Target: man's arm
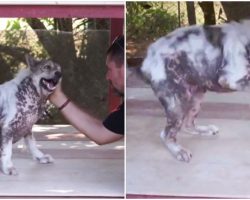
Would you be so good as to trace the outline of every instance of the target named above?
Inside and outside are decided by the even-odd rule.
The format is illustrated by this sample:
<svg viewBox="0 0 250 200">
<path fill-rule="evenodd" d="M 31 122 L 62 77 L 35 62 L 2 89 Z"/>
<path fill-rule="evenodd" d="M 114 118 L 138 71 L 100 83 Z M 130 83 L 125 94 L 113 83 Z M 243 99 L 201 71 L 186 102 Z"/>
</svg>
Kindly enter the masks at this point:
<svg viewBox="0 0 250 200">
<path fill-rule="evenodd" d="M 99 145 L 104 144 L 110 143 L 118 140 L 122 138 L 123 136 L 124 135 L 117 134 L 109 130 L 105 127 L 104 126 L 101 121 L 93 117 L 73 103 L 71 100 L 61 111 L 64 116 L 69 122 L 71 124 L 77 129 Z M 61 89 L 61 86 L 59 86 L 54 93 L 50 96 L 50 100 L 55 106 L 59 107 L 64 104 L 63 103 L 67 101 L 67 98 Z"/>
</svg>

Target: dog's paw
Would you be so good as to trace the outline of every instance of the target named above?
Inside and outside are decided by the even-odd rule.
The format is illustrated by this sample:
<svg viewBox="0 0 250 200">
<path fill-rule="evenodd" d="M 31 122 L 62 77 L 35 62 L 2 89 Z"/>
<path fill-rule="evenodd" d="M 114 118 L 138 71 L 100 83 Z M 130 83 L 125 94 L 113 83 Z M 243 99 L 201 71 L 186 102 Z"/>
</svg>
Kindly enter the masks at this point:
<svg viewBox="0 0 250 200">
<path fill-rule="evenodd" d="M 14 175 L 14 176 L 18 175 L 18 172 L 15 167 L 9 167 L 7 168 L 3 168 L 3 173 L 7 175 Z"/>
<path fill-rule="evenodd" d="M 192 156 L 192 153 L 188 150 L 183 148 L 179 150 L 175 155 L 177 159 L 178 160 L 184 162 L 189 162 L 191 160 Z"/>
<path fill-rule="evenodd" d="M 210 125 L 206 126 L 197 126 L 190 128 L 189 126 L 187 129 L 187 127 L 183 129 L 184 132 L 190 134 L 194 135 L 209 136 L 213 136 L 218 135 L 219 131 L 219 128 L 213 125 Z"/>
<path fill-rule="evenodd" d="M 197 126 L 196 129 L 200 134 L 200 135 L 209 136 L 213 136 L 218 135 L 219 131 L 219 128 L 214 125 L 209 125 L 207 126 Z"/>
<path fill-rule="evenodd" d="M 165 134 L 163 130 L 160 135 L 161 138 L 164 144 L 171 153 L 177 160 L 185 162 L 189 162 L 190 161 L 192 157 L 192 153 L 189 150 L 185 149 L 180 145 L 174 141 L 170 139 L 167 139 Z"/>
<path fill-rule="evenodd" d="M 218 135 L 219 133 L 219 128 L 217 126 L 213 125 L 208 125 L 208 127 L 210 130 L 211 135 Z"/>
<path fill-rule="evenodd" d="M 39 163 L 43 164 L 52 163 L 54 162 L 54 160 L 52 156 L 48 154 L 46 154 L 41 157 L 35 159 L 37 159 Z"/>
</svg>

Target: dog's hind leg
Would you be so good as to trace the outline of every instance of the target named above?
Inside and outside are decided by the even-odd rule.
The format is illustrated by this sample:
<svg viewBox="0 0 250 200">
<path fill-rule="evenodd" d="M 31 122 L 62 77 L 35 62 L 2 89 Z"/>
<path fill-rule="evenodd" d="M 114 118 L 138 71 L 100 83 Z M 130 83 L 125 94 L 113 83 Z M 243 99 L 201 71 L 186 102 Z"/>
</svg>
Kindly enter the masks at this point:
<svg viewBox="0 0 250 200">
<path fill-rule="evenodd" d="M 40 163 L 44 164 L 49 163 L 53 163 L 54 160 L 51 155 L 42 153 L 37 147 L 36 142 L 32 134 L 32 133 L 29 134 L 24 137 L 24 139 L 26 144 L 34 159 L 35 159 Z"/>
<path fill-rule="evenodd" d="M 167 124 L 165 128 L 161 133 L 161 138 L 164 143 L 173 156 L 177 158 L 180 161 L 189 162 L 192 156 L 192 155 L 188 150 L 184 148 L 179 144 L 177 142 L 176 136 L 177 134 L 180 130 L 182 126 L 184 113 L 182 103 L 178 96 L 179 95 L 174 95 L 164 97 L 162 96 L 158 96 L 161 103 L 164 106 L 166 114 L 167 120 Z"/>
<path fill-rule="evenodd" d="M 1 160 L 2 170 L 4 174 L 11 175 L 17 175 L 18 173 L 13 164 L 11 159 L 12 153 L 12 139 L 10 138 L 6 139 L 4 137 L 2 141 L 1 154 Z"/>
<path fill-rule="evenodd" d="M 201 102 L 204 96 L 205 92 L 205 91 L 201 89 L 196 89 L 198 90 L 194 91 L 192 97 L 190 101 L 190 106 L 189 111 L 188 111 L 186 116 L 185 117 L 182 129 L 182 131 L 195 135 L 200 135 L 209 136 L 218 134 L 219 130 L 215 125 L 210 125 L 206 126 L 196 125 L 195 123 L 195 119 L 197 116 L 200 110 L 201 104 Z"/>
</svg>

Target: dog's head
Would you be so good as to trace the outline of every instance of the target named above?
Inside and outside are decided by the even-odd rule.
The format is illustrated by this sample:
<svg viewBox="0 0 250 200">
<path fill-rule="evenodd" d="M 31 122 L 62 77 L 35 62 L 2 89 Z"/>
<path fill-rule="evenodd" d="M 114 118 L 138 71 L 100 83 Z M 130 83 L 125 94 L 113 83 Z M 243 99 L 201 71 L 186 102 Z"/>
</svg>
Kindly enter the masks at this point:
<svg viewBox="0 0 250 200">
<path fill-rule="evenodd" d="M 61 79 L 62 74 L 60 65 L 50 60 L 37 60 L 32 57 L 33 56 L 27 55 L 25 57 L 28 65 L 32 74 L 32 76 L 34 83 L 37 88 L 40 88 L 42 93 L 44 94 L 48 94 L 52 93 Z"/>
</svg>

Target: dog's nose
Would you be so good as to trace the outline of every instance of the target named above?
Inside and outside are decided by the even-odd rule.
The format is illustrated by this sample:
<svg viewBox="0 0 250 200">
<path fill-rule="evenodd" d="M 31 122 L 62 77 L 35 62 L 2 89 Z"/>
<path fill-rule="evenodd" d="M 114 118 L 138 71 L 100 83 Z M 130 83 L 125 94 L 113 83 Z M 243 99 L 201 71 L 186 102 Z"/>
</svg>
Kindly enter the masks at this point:
<svg viewBox="0 0 250 200">
<path fill-rule="evenodd" d="M 59 79 L 60 78 L 62 77 L 62 73 L 58 71 L 55 72 L 55 77 Z"/>
</svg>

